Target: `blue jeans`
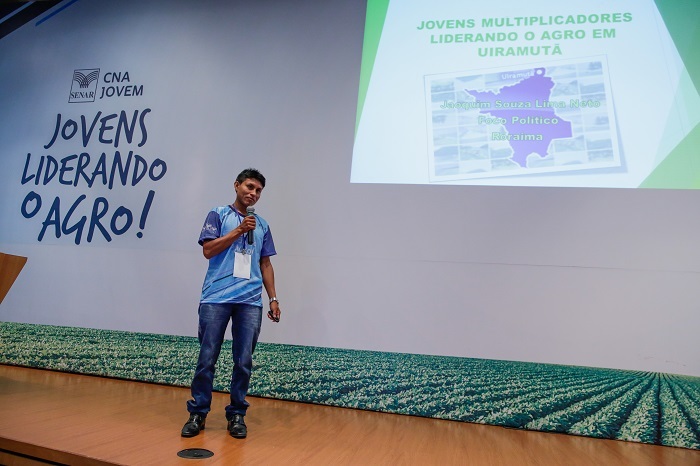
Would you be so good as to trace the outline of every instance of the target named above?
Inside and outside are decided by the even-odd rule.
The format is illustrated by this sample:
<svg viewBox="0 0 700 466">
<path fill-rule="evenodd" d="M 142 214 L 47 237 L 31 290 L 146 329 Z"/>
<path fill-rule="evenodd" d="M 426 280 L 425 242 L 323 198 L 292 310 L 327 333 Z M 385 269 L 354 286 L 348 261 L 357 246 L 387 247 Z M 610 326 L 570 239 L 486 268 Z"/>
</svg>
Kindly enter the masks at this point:
<svg viewBox="0 0 700 466">
<path fill-rule="evenodd" d="M 200 351 L 197 365 L 191 387 L 192 400 L 187 401 L 187 410 L 191 413 L 196 413 L 206 416 L 210 409 L 211 405 L 215 366 L 219 356 L 228 322 L 231 320 L 233 367 L 230 386 L 230 403 L 226 408 L 226 417 L 230 420 L 234 414 L 245 415 L 249 404 L 244 400 L 247 394 L 252 368 L 252 356 L 261 329 L 262 307 L 243 304 L 227 304 L 200 304 L 198 336 L 200 344 Z"/>
</svg>

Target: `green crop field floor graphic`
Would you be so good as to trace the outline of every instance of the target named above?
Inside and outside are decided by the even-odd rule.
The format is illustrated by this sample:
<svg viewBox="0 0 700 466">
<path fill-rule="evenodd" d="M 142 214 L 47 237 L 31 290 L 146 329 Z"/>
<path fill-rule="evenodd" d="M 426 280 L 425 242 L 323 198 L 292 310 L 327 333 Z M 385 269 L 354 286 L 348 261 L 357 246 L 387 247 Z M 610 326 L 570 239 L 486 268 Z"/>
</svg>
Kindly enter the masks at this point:
<svg viewBox="0 0 700 466">
<path fill-rule="evenodd" d="M 249 393 L 255 396 L 461 421 L 687 448 L 700 450 L 700 378 L 662 373 L 518 362 L 259 343 L 254 356 L 254 369 Z M 0 324 L 1 363 L 173 385 L 189 386 L 198 354 L 197 338 L 4 322 Z M 215 390 L 228 391 L 231 368 L 230 341 L 226 342 L 216 369 Z"/>
</svg>

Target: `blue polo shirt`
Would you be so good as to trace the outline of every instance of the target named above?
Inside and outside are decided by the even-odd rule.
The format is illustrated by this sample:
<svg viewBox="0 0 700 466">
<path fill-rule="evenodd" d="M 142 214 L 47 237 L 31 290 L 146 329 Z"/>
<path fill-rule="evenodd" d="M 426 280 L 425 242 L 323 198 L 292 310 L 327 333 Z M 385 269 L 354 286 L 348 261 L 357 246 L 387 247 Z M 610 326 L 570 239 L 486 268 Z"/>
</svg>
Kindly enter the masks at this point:
<svg viewBox="0 0 700 466">
<path fill-rule="evenodd" d="M 256 213 L 256 227 L 254 231 L 254 240 L 252 245 L 247 244 L 247 235 L 242 235 L 228 248 L 210 259 L 201 294 L 201 303 L 231 303 L 248 304 L 262 307 L 262 290 L 263 286 L 260 265 L 261 258 L 271 256 L 276 254 L 273 238 L 268 223 Z M 200 246 L 207 240 L 215 239 L 225 235 L 240 225 L 245 216 L 240 214 L 232 205 L 213 208 L 207 216 L 199 238 Z M 252 253 L 250 279 L 237 278 L 233 276 L 235 252 L 245 249 Z"/>
</svg>

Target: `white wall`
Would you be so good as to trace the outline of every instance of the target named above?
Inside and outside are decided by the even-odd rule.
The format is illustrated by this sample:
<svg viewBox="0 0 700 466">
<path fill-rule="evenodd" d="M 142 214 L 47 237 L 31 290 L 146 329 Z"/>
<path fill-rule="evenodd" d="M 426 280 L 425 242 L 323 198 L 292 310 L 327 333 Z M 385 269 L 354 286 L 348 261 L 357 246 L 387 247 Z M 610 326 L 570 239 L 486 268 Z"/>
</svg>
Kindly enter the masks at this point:
<svg viewBox="0 0 700 466">
<path fill-rule="evenodd" d="M 262 339 L 269 342 L 571 364 L 700 375 L 700 348 L 695 342 L 700 320 L 698 191 L 349 184 L 365 6 L 353 1 L 307 2 L 77 2 L 39 27 L 29 24 L 0 40 L 0 97 L 3 119 L 0 129 L 0 251 L 30 258 L 0 309 L 1 320 L 187 335 L 196 335 L 196 305 L 206 265 L 196 241 L 208 208 L 233 201 L 232 180 L 243 167 L 256 166 L 268 177 L 268 185 L 256 210 L 270 222 L 279 254 L 274 261 L 283 316 L 280 325 L 264 324 Z M 58 113 L 75 118 L 148 108 L 148 142 L 141 148 L 125 145 L 147 158 L 167 161 L 168 173 L 159 182 L 145 181 L 134 187 L 66 186 L 53 181 L 43 187 L 20 183 L 27 154 L 61 157 L 88 149 L 91 155 L 116 148 L 93 142 L 85 149 L 73 139 L 44 150 Z M 142 238 L 136 238 L 137 227 L 107 243 L 101 236 L 76 246 L 71 235 L 37 237 L 51 200 L 59 195 L 64 210 L 81 194 L 105 197 L 113 205 L 140 207 L 148 190 L 157 191 Z M 129 71 L 132 84 L 144 84 L 144 95 L 79 104 L 67 103 L 73 70 Z M 23 198 L 33 189 L 45 201 L 40 214 L 28 220 L 19 213 Z"/>
</svg>

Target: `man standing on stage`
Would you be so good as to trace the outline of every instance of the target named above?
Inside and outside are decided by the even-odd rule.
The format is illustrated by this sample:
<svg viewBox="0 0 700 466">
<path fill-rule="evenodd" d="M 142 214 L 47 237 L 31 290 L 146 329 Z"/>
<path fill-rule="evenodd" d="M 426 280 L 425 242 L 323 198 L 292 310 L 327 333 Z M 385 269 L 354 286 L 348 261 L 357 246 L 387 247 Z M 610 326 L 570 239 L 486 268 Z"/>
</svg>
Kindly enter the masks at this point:
<svg viewBox="0 0 700 466">
<path fill-rule="evenodd" d="M 230 404 L 225 407 L 229 433 L 236 438 L 246 438 L 247 429 L 244 419 L 249 403 L 245 402 L 252 368 L 252 356 L 260 332 L 262 316 L 262 291 L 263 285 L 269 298 L 270 309 L 266 316 L 274 322 L 279 322 L 281 311 L 276 297 L 274 272 L 270 259 L 276 252 L 270 229 L 266 221 L 255 213 L 252 207 L 259 199 L 265 184 L 265 177 L 255 169 L 246 169 L 239 174 L 234 184 L 236 198 L 233 204 L 215 208 L 209 212 L 198 240 L 209 263 L 203 286 L 199 309 L 199 323 L 198 334 L 200 349 L 197 365 L 191 388 L 192 399 L 187 402 L 187 409 L 191 416 L 180 432 L 183 437 L 197 436 L 205 427 L 205 421 L 211 405 L 215 365 L 218 359 L 229 319 L 232 321 L 232 339 L 233 369 L 230 387 Z"/>
</svg>

